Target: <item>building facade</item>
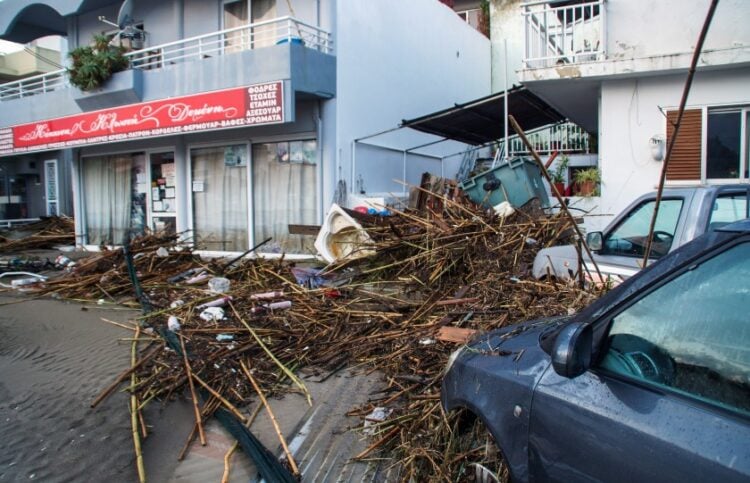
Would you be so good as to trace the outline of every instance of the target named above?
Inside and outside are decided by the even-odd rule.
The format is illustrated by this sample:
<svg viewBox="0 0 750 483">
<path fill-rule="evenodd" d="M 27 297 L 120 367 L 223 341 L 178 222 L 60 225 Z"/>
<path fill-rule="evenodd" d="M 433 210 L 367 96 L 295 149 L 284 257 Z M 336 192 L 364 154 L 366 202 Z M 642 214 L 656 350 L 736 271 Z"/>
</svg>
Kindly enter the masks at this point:
<svg viewBox="0 0 750 483">
<path fill-rule="evenodd" d="M 508 64 L 519 81 L 571 120 L 598 137 L 598 163 L 601 174 L 600 196 L 587 201 L 587 207 L 600 216 L 590 217 L 586 225 L 593 229 L 601 228 L 636 197 L 657 187 L 666 145 L 671 132 L 668 122 L 674 120 L 695 46 L 710 4 L 709 0 L 667 0 L 656 2 L 639 0 L 544 1 L 492 0 L 492 32 L 506 33 L 510 43 Z M 687 110 L 667 177 L 667 184 L 678 185 L 748 182 L 748 108 L 750 101 L 750 27 L 745 19 L 750 18 L 750 4 L 742 0 L 722 0 L 718 5 L 705 42 L 687 104 Z M 498 37 L 493 36 L 493 65 L 498 72 L 504 61 L 498 54 Z M 499 75 L 493 69 L 493 87 L 497 88 Z"/>
<path fill-rule="evenodd" d="M 393 126 L 403 119 L 489 93 L 489 41 L 445 6 L 433 0 L 368 2 L 364 0 L 175 0 L 159 2 L 134 1 L 124 10 L 119 2 L 90 0 L 48 1 L 28 6 L 28 2 L 9 0 L 0 3 L 0 38 L 26 40 L 31 29 L 41 35 L 65 34 L 71 49 L 89 44 L 94 34 L 108 34 L 114 43 L 128 46 L 129 69 L 117 73 L 100 88 L 84 92 L 70 85 L 63 71 L 21 83 L 0 85 L 0 156 L 14 161 L 55 159 L 71 166 L 77 244 L 90 247 L 121 244 L 126 235 L 146 229 L 164 229 L 182 234 L 207 252 L 242 252 L 271 237 L 261 251 L 271 253 L 313 254 L 310 226 L 319 225 L 331 201 L 343 199 L 353 189 L 351 180 L 361 177 L 386 192 L 395 174 L 403 182 L 418 182 L 418 173 L 402 177 L 402 166 L 390 167 L 379 161 L 379 153 L 358 153 L 355 167 L 351 146 L 356 138 Z"/>
</svg>

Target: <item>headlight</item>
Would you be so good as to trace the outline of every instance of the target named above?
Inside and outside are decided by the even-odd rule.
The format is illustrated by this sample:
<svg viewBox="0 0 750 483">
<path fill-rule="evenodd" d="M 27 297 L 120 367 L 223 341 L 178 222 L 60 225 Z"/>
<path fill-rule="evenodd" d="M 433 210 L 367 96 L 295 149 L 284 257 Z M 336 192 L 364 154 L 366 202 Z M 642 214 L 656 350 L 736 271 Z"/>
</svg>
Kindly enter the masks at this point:
<svg viewBox="0 0 750 483">
<path fill-rule="evenodd" d="M 447 374 L 450 369 L 462 352 L 466 347 L 467 346 L 462 346 L 451 354 L 447 362 L 446 366 L 444 370 L 443 375 Z"/>
</svg>

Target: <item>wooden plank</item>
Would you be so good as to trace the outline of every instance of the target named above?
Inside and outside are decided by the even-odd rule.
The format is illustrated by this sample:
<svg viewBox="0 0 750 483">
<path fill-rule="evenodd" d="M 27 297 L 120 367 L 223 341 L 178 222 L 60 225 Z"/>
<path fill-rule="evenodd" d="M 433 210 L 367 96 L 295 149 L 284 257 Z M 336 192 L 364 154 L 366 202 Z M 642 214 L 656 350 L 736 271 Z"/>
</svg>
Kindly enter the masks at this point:
<svg viewBox="0 0 750 483">
<path fill-rule="evenodd" d="M 466 343 L 477 334 L 477 331 L 473 329 L 462 328 L 450 326 L 444 326 L 439 329 L 437 336 L 437 339 L 441 341 L 462 344 Z"/>
<path fill-rule="evenodd" d="M 306 225 L 288 224 L 288 230 L 290 235 L 294 235 L 315 236 L 320 232 L 321 226 L 313 225 Z"/>
</svg>

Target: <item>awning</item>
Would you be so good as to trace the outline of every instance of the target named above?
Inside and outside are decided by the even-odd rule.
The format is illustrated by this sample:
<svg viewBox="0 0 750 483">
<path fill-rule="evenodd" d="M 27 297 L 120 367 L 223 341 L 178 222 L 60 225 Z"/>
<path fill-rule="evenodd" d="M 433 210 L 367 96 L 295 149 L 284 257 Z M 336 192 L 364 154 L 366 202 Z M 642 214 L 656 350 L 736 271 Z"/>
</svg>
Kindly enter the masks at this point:
<svg viewBox="0 0 750 483">
<path fill-rule="evenodd" d="M 504 102 L 505 93 L 501 92 L 417 118 L 403 121 L 400 127 L 406 127 L 472 145 L 480 145 L 503 138 L 505 129 Z M 567 119 L 525 87 L 521 86 L 508 90 L 508 113 L 514 117 L 525 131 L 563 121 Z"/>
</svg>

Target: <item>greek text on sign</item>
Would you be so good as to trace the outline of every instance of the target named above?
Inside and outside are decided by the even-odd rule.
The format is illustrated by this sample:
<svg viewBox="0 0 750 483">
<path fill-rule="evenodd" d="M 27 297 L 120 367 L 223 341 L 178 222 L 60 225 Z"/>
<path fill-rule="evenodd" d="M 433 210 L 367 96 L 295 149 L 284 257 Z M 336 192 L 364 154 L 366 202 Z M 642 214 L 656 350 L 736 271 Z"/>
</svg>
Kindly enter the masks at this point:
<svg viewBox="0 0 750 483">
<path fill-rule="evenodd" d="M 228 128 L 285 122 L 284 109 L 283 81 L 267 83 L 176 98 L 129 105 L 60 118 L 47 120 L 0 129 L 0 155 L 56 149 L 79 146 Z"/>
</svg>

